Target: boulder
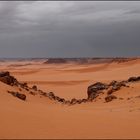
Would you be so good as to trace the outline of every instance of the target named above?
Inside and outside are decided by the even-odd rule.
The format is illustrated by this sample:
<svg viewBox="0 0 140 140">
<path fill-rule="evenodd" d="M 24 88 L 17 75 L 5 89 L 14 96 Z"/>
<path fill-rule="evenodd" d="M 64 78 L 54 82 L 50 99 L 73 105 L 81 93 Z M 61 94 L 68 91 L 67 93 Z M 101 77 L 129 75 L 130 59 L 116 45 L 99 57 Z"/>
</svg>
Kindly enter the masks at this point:
<svg viewBox="0 0 140 140">
<path fill-rule="evenodd" d="M 37 86 L 35 84 L 33 87 L 32 85 L 32 89 L 36 91 L 37 91 Z"/>
<path fill-rule="evenodd" d="M 26 99 L 26 95 L 24 94 L 20 94 L 22 93 L 11 91 L 9 91 L 7 92 L 18 98 L 25 101 Z"/>
<path fill-rule="evenodd" d="M 27 95 L 23 94 L 17 92 L 16 97 L 17 97 L 22 100 L 26 100 L 26 96 Z"/>
<path fill-rule="evenodd" d="M 17 80 L 12 76 L 3 76 L 5 77 L 0 77 L 0 81 L 6 84 L 10 85 L 14 86 L 12 85 L 17 85 Z"/>
<path fill-rule="evenodd" d="M 111 100 L 117 99 L 117 97 L 113 95 L 107 95 L 109 96 L 105 97 L 105 101 L 108 102 L 113 101 Z"/>
</svg>

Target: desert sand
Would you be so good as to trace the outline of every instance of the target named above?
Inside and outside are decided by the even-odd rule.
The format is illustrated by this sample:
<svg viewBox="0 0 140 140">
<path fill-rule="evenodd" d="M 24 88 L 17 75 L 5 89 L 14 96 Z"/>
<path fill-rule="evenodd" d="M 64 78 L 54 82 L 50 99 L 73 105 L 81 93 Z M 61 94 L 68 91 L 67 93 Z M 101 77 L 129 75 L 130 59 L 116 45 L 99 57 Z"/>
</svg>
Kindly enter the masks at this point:
<svg viewBox="0 0 140 140">
<path fill-rule="evenodd" d="M 0 81 L 0 138 L 2 139 L 6 138 L 10 139 L 42 138 L 49 139 L 53 138 L 64 139 L 97 139 L 95 138 L 117 139 L 140 138 L 140 132 L 139 134 L 140 124 L 140 82 L 136 82 L 128 83 L 129 87 L 124 87 L 114 93 L 113 94 L 119 98 L 110 102 L 105 102 L 105 94 L 101 95 L 91 102 L 83 103 L 85 104 L 66 105 L 55 102 L 47 98 L 39 95 L 32 95 L 27 91 L 23 89 L 20 91 L 18 87 L 8 85 Z M 30 86 L 37 85 L 38 89 L 48 92 L 52 91 L 56 95 L 69 100 L 73 98 L 81 99 L 83 98 L 87 98 L 87 87 L 96 82 L 103 82 L 108 83 L 114 80 L 126 80 L 130 77 L 135 76 L 140 76 L 140 59 L 135 59 L 133 60 L 120 63 L 116 62 L 109 62 L 97 64 L 78 64 L 74 63 L 54 64 L 47 64 L 42 62 L 45 60 L 19 61 L 12 61 L 0 62 L 0 71 L 8 71 L 21 82 L 26 82 Z M 12 96 L 6 91 L 17 91 L 26 95 L 27 97 L 26 102 Z"/>
</svg>

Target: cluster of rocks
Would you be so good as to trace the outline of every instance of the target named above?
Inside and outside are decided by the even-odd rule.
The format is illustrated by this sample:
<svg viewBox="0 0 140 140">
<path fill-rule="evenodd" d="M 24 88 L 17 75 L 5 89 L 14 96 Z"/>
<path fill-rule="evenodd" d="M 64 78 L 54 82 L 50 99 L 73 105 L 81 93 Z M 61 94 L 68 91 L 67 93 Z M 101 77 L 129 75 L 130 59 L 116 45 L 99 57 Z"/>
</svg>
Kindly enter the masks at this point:
<svg viewBox="0 0 140 140">
<path fill-rule="evenodd" d="M 126 81 L 117 82 L 119 81 L 113 81 L 108 84 L 103 83 L 99 82 L 96 83 L 88 87 L 87 94 L 88 94 L 88 98 L 89 100 L 93 100 L 97 97 L 102 93 L 104 93 L 104 90 L 108 91 L 107 92 L 107 97 L 105 99 L 106 102 L 111 101 L 117 98 L 114 98 L 114 94 L 113 97 L 111 95 L 112 93 L 118 90 L 120 90 L 120 88 L 124 86 L 125 87 L 127 87 L 126 83 L 128 82 Z"/>
<path fill-rule="evenodd" d="M 112 100 L 118 98 L 115 96 L 111 94 L 121 89 L 121 87 L 129 87 L 127 84 L 127 83 L 132 82 L 140 81 L 140 76 L 137 77 L 130 77 L 128 80 L 124 81 L 119 81 L 121 82 L 117 81 L 112 81 L 108 84 L 103 83 L 99 82 L 96 83 L 89 86 L 87 91 L 88 97 L 89 100 L 93 100 L 97 97 L 102 93 L 104 93 L 104 90 L 108 91 L 107 92 L 107 97 L 105 97 L 105 101 L 107 102 L 112 101 Z"/>
<path fill-rule="evenodd" d="M 74 98 L 70 100 L 67 100 L 58 96 L 57 96 L 52 92 L 47 93 L 42 91 L 43 90 L 38 90 L 40 94 L 41 95 L 47 97 L 52 100 L 63 104 L 69 105 L 73 105 L 78 104 L 85 103 L 89 101 L 88 99 L 76 99 Z"/>
<path fill-rule="evenodd" d="M 117 81 L 113 81 L 108 85 L 109 87 L 107 93 L 109 95 L 116 91 L 120 90 L 122 86 L 123 87 L 129 87 L 125 84 L 128 82 L 124 81 L 119 82 Z"/>
<path fill-rule="evenodd" d="M 13 86 L 20 86 L 20 87 L 25 89 L 28 90 L 30 90 L 27 88 L 29 88 L 27 84 L 28 83 L 22 83 L 18 82 L 16 78 L 13 76 L 12 77 L 8 71 L 3 71 L 5 72 L 0 72 L 0 81 L 6 84 Z"/>
<path fill-rule="evenodd" d="M 26 99 L 26 95 L 24 94 L 20 94 L 22 93 L 12 91 L 8 91 L 8 93 L 12 94 L 13 96 L 25 101 Z"/>
<path fill-rule="evenodd" d="M 16 80 L 17 79 L 10 75 L 10 74 L 7 70 L 6 72 L 0 72 L 0 81 L 9 85 L 13 86 L 14 85 L 18 85 L 18 81 Z"/>
<path fill-rule="evenodd" d="M 17 79 L 10 75 L 10 73 L 6 71 L 7 72 L 0 72 L 0 81 L 1 81 L 9 85 L 14 86 L 14 85 L 17 86 L 21 87 L 21 88 L 26 90 L 30 92 L 29 93 L 33 95 L 38 94 L 42 95 L 43 96 L 47 97 L 52 100 L 63 104 L 73 105 L 78 104 L 84 103 L 92 101 L 97 98 L 100 94 L 104 94 L 106 91 L 107 95 L 105 98 L 105 101 L 108 102 L 113 101 L 111 100 L 117 99 L 117 97 L 111 94 L 121 89 L 121 87 L 130 87 L 127 84 L 127 83 L 132 82 L 140 81 L 140 76 L 136 77 L 130 77 L 128 80 L 124 81 L 112 81 L 108 84 L 103 83 L 101 82 L 97 82 L 93 84 L 88 87 L 87 92 L 88 96 L 87 99 L 76 99 L 74 98 L 70 100 L 67 100 L 63 98 L 57 96 L 52 92 L 47 93 L 37 88 L 37 87 L 35 84 L 34 86 L 30 88 L 27 84 L 28 83 L 21 83 L 17 81 Z M 9 91 L 12 95 L 19 98 L 23 100 L 26 100 L 26 95 L 22 94 L 18 92 Z"/>
</svg>

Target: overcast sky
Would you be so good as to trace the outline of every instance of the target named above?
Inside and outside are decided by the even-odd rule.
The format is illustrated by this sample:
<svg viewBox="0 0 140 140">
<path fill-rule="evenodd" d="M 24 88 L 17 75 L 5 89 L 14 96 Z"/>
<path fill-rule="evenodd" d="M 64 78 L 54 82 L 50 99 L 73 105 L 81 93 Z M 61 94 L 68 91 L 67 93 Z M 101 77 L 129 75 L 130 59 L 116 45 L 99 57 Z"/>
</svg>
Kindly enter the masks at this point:
<svg viewBox="0 0 140 140">
<path fill-rule="evenodd" d="M 79 1 L 75 2 L 71 1 L 41 1 L 43 2 L 35 1 L 18 1 L 20 2 L 12 1 L 1 1 L 0 4 L 0 57 L 56 57 L 112 57 L 120 56 L 124 57 L 131 56 L 140 56 L 140 1 L 135 2 L 131 1 L 127 2 L 120 1 L 116 2 L 111 2 L 103 1 L 105 2 L 88 1 L 90 2 Z"/>
</svg>

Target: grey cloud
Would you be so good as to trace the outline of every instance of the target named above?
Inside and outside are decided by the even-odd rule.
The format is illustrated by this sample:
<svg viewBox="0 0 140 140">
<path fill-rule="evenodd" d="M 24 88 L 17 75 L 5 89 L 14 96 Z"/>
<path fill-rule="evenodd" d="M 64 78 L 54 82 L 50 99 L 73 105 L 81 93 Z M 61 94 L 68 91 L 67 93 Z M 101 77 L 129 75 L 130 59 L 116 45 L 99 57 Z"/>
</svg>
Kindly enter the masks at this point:
<svg viewBox="0 0 140 140">
<path fill-rule="evenodd" d="M 87 1 L 77 2 L 51 2 L 47 1 L 41 2 L 37 2 L 33 1 L 29 2 L 12 2 L 9 1 L 5 2 L 0 2 L 0 57 L 94 57 L 98 56 L 102 57 L 107 56 L 140 56 L 140 40 L 139 42 L 140 30 L 139 26 L 140 24 L 140 14 L 139 12 L 140 2 L 96 2 L 92 1 L 86 2 Z"/>
</svg>

